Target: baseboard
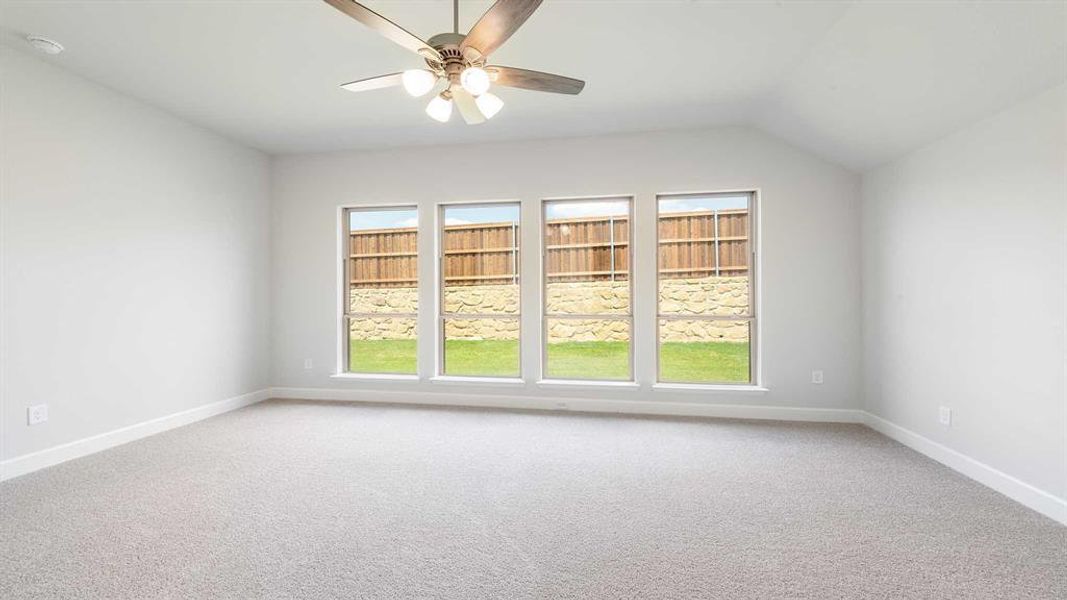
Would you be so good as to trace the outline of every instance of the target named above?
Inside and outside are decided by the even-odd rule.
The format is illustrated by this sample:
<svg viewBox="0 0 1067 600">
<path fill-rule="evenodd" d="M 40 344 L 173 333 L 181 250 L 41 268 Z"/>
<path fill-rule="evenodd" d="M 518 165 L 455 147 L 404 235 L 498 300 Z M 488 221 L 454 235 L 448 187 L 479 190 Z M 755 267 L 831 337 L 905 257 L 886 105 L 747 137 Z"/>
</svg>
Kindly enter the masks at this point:
<svg viewBox="0 0 1067 600">
<path fill-rule="evenodd" d="M 0 462 L 0 481 L 6 480 L 64 462 L 78 458 L 224 413 L 265 400 L 271 396 L 267 388 L 168 415 L 28 454 L 16 457 Z"/>
<path fill-rule="evenodd" d="M 359 389 L 303 388 L 278 387 L 271 389 L 271 397 L 310 400 L 408 404 L 423 405 L 558 411 L 645 415 L 709 417 L 819 422 L 864 423 L 864 412 L 859 410 L 750 405 L 608 399 L 584 397 L 542 398 L 534 396 L 413 391 L 388 391 Z"/>
<path fill-rule="evenodd" d="M 979 461 L 903 427 L 865 411 L 865 424 L 880 433 L 907 446 L 1000 493 L 1067 526 L 1067 500 L 1035 487 Z"/>
</svg>

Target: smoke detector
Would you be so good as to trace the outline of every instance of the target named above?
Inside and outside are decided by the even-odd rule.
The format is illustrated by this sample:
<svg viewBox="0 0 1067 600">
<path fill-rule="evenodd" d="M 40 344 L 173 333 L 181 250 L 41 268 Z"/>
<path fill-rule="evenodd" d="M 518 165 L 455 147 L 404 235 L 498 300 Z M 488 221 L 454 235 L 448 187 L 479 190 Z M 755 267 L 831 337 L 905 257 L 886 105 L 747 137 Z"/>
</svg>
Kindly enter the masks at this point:
<svg viewBox="0 0 1067 600">
<path fill-rule="evenodd" d="M 26 38 L 29 44 L 39 51 L 51 55 L 56 55 L 62 52 L 64 48 L 61 44 L 53 40 L 44 37 L 31 35 Z"/>
</svg>

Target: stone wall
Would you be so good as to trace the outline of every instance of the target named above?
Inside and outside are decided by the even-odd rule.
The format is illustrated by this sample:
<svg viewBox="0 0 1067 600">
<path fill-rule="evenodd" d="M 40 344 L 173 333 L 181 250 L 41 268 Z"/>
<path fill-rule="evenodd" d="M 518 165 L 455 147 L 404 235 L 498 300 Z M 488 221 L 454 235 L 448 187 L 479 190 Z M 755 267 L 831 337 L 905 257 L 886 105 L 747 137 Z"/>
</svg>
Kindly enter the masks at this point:
<svg viewBox="0 0 1067 600">
<path fill-rule="evenodd" d="M 605 314 L 606 320 L 548 318 L 549 343 L 568 341 L 626 341 L 631 335 L 624 322 L 609 320 L 611 315 L 625 315 L 629 310 L 629 286 L 627 282 L 550 283 L 546 289 L 548 311 L 557 314 Z M 664 314 L 729 316 L 745 314 L 748 302 L 748 277 L 711 277 L 709 278 L 662 280 L 660 294 L 661 310 Z M 412 339 L 416 336 L 414 319 L 386 318 L 383 313 L 417 312 L 417 288 L 383 288 L 379 289 L 352 289 L 351 294 L 351 311 L 384 315 L 353 321 L 351 328 L 354 339 Z M 446 290 L 444 300 L 446 312 L 461 314 L 518 314 L 519 294 L 517 285 L 455 286 Z M 748 341 L 748 324 L 742 321 L 663 320 L 659 325 L 663 341 Z M 446 336 L 451 339 L 517 339 L 519 325 L 516 319 L 457 319 L 446 322 Z"/>
</svg>

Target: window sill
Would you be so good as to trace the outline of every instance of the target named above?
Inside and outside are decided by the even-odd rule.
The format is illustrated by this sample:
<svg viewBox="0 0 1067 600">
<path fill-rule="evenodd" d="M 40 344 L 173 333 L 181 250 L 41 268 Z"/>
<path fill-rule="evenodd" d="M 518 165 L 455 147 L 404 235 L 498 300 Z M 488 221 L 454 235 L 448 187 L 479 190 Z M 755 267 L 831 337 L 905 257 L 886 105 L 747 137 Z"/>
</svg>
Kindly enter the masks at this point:
<svg viewBox="0 0 1067 600">
<path fill-rule="evenodd" d="M 586 388 L 601 389 L 605 388 L 618 389 L 636 390 L 642 387 L 638 383 L 631 381 L 614 381 L 580 380 L 546 379 L 535 382 L 540 387 L 581 388 Z"/>
<path fill-rule="evenodd" d="M 475 385 L 490 386 L 517 387 L 525 385 L 525 381 L 520 378 L 492 377 L 445 376 L 436 376 L 429 379 L 431 383 L 447 385 Z"/>
<path fill-rule="evenodd" d="M 332 379 L 349 380 L 356 380 L 365 381 L 369 380 L 404 381 L 416 382 L 420 379 L 417 375 L 405 374 L 374 374 L 352 373 L 336 373 L 330 376 Z"/>
<path fill-rule="evenodd" d="M 756 385 L 701 384 L 665 383 L 657 383 L 652 385 L 653 391 L 668 391 L 695 392 L 699 393 L 716 392 L 755 393 L 760 394 L 771 391 L 768 388 Z"/>
</svg>

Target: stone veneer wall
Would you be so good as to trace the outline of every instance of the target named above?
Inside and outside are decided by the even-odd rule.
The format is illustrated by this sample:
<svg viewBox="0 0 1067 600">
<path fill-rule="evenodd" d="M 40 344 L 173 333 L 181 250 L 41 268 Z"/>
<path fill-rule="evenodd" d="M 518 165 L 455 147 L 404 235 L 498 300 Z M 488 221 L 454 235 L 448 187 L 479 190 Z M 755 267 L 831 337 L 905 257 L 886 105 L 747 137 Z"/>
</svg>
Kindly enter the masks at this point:
<svg viewBox="0 0 1067 600">
<path fill-rule="evenodd" d="M 661 311 L 666 314 L 731 316 L 744 314 L 748 304 L 748 277 L 711 277 L 710 278 L 662 280 L 660 293 Z M 352 289 L 351 294 L 351 311 L 384 315 L 354 321 L 350 327 L 354 339 L 414 339 L 416 335 L 414 319 L 387 318 L 384 313 L 417 312 L 417 288 L 380 288 L 376 289 Z M 552 313 L 622 315 L 628 311 L 628 282 L 597 281 L 572 283 L 552 283 L 547 286 L 547 306 Z M 514 285 L 459 286 L 445 291 L 445 312 L 473 314 L 477 313 L 518 314 L 518 286 Z M 660 335 L 667 342 L 716 341 L 744 342 L 748 340 L 748 325 L 743 321 L 666 320 L 661 322 Z M 554 319 L 549 317 L 549 343 L 568 341 L 626 341 L 630 335 L 624 321 L 573 319 Z M 517 319 L 451 319 L 446 324 L 446 336 L 450 338 L 479 339 L 517 339 L 519 326 Z"/>
</svg>

